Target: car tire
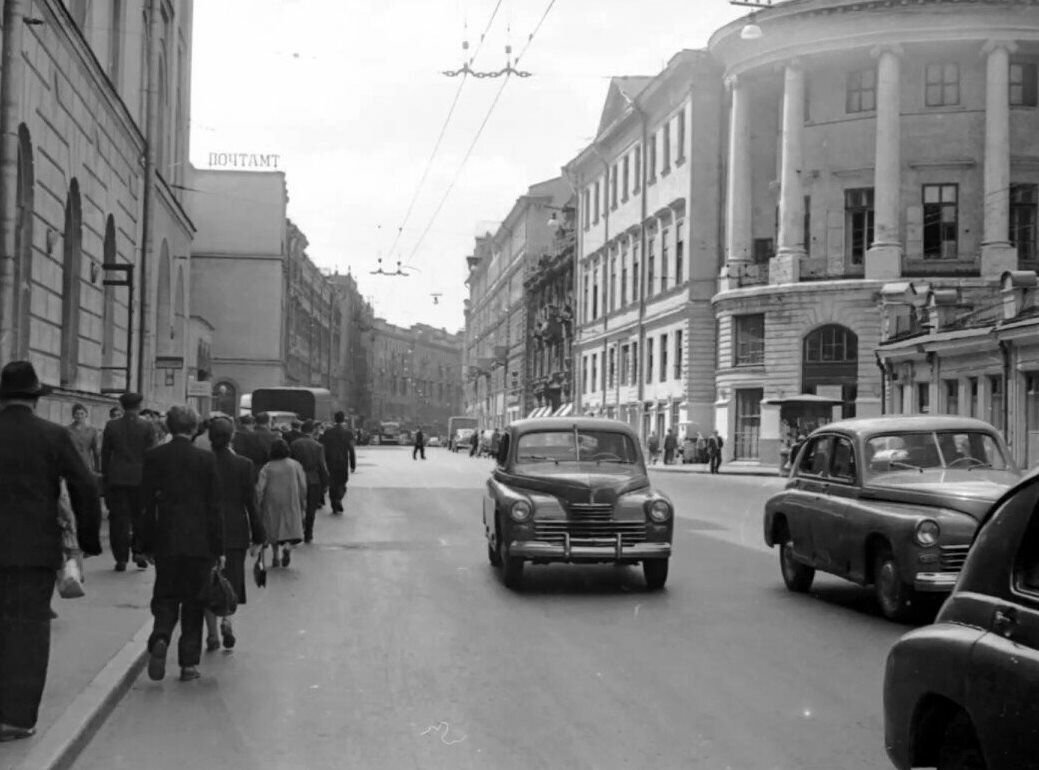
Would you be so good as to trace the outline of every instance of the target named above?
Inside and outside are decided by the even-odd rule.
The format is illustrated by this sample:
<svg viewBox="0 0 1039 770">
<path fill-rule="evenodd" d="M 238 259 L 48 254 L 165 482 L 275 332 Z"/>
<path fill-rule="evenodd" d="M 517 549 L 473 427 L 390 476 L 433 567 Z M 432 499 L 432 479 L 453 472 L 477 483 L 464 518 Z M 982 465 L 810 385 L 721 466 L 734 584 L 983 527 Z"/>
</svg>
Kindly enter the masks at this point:
<svg viewBox="0 0 1039 770">
<path fill-rule="evenodd" d="M 987 770 L 987 765 L 974 728 L 968 716 L 962 710 L 947 725 L 938 751 L 937 770 Z"/>
<path fill-rule="evenodd" d="M 669 566 L 669 559 L 665 558 L 658 559 L 647 559 L 643 560 L 643 568 L 644 576 L 648 589 L 654 591 L 662 589 L 667 581 Z"/>
<path fill-rule="evenodd" d="M 873 578 L 875 595 L 882 613 L 887 619 L 898 622 L 910 620 L 914 611 L 914 589 L 902 580 L 896 559 L 890 549 L 884 548 L 877 553 L 874 560 Z"/>
<path fill-rule="evenodd" d="M 800 593 L 805 593 L 809 591 L 814 580 L 815 569 L 798 561 L 793 552 L 793 541 L 787 537 L 781 543 L 779 553 L 781 572 L 784 582 L 789 591 Z"/>
<path fill-rule="evenodd" d="M 494 541 L 493 543 L 488 540 L 488 558 L 491 565 L 496 568 L 501 567 L 503 562 L 501 552 L 501 539 L 496 530 Z"/>
<path fill-rule="evenodd" d="M 524 568 L 524 561 L 522 557 L 514 557 L 507 555 L 507 549 L 502 557 L 503 577 L 503 582 L 507 588 L 515 590 L 521 588 Z"/>
</svg>

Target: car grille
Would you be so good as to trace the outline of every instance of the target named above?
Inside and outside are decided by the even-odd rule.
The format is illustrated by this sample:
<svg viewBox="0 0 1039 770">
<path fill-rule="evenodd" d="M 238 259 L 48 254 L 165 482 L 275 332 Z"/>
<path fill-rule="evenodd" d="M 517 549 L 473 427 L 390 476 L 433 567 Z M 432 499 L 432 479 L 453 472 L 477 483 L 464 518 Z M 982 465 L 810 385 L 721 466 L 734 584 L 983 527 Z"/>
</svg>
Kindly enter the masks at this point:
<svg viewBox="0 0 1039 770">
<path fill-rule="evenodd" d="M 623 546 L 646 541 L 646 526 L 644 522 L 634 521 L 590 521 L 568 520 L 552 520 L 550 521 L 535 521 L 535 533 L 536 539 L 548 542 L 563 543 L 565 534 L 570 534 L 571 544 L 580 545 L 585 541 L 603 540 L 613 542 L 620 533 Z"/>
<path fill-rule="evenodd" d="M 613 513 L 613 506 L 608 503 L 571 503 L 569 506 L 569 511 L 571 518 L 582 522 L 593 521 L 610 521 Z"/>
<path fill-rule="evenodd" d="M 957 572 L 961 570 L 968 554 L 969 545 L 960 545 L 956 546 L 940 546 L 940 567 L 942 571 L 949 572 Z"/>
</svg>

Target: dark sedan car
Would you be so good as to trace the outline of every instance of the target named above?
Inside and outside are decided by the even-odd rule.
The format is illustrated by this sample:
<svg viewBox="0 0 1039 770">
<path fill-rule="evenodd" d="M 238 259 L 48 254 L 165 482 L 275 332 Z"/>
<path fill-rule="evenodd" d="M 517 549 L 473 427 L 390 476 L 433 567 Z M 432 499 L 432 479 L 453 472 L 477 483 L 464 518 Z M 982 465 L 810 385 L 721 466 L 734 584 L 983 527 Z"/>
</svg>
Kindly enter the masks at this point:
<svg viewBox="0 0 1039 770">
<path fill-rule="evenodd" d="M 641 564 L 650 589 L 663 588 L 667 578 L 673 527 L 673 505 L 667 497 L 651 488 L 637 436 L 628 425 L 617 421 L 587 418 L 544 418 L 516 421 L 502 435 L 496 457 L 498 462 L 487 483 L 483 503 L 483 519 L 490 563 L 503 569 L 504 582 L 510 587 L 520 586 L 525 562 L 544 564 L 551 562 Z"/>
<path fill-rule="evenodd" d="M 982 515 L 1020 476 L 999 433 L 987 422 L 956 416 L 890 416 L 839 421 L 815 430 L 805 442 L 793 464 L 785 490 L 768 499 L 764 512 L 764 538 L 769 547 L 779 545 L 782 577 L 790 591 L 808 591 L 817 569 L 874 587 L 883 614 L 893 620 L 907 619 L 916 609 L 916 594 L 951 592 Z"/>
<path fill-rule="evenodd" d="M 946 600 L 933 625 L 907 632 L 893 647 L 887 661 L 884 690 L 886 747 L 896 768 L 936 767 L 940 770 L 1012 770 L 1039 767 L 1039 477 L 1033 475 L 1020 483 L 992 508 L 992 515 L 982 524 L 952 595 Z"/>
</svg>

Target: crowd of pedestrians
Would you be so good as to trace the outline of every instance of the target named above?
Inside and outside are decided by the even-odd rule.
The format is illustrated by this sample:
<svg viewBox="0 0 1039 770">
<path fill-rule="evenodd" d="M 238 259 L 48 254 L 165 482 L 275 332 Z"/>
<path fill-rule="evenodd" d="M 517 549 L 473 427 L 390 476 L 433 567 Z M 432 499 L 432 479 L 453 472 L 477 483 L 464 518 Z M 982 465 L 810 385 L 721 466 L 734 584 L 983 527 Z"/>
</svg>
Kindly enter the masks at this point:
<svg viewBox="0 0 1039 770">
<path fill-rule="evenodd" d="M 273 566 L 289 567 L 293 547 L 313 540 L 316 514 L 327 492 L 333 513 L 342 515 L 348 479 L 356 467 L 353 435 L 341 411 L 328 428 L 310 420 L 295 423 L 289 431 L 272 430 L 268 414 L 233 418 L 217 414 L 200 424 L 199 416 L 187 406 L 172 406 L 165 415 L 141 408 L 140 394 L 123 393 L 103 430 L 90 426 L 86 407 L 74 404 L 71 425 L 61 427 L 34 414 L 39 399 L 49 393 L 28 361 L 9 362 L 0 372 L 0 492 L 6 504 L 0 509 L 0 743 L 34 735 L 49 660 L 51 609 L 57 574 L 71 556 L 100 556 L 102 511 L 107 509 L 114 570 L 124 573 L 131 559 L 140 570 L 155 566 L 151 611 L 155 622 L 148 640 L 148 676 L 163 680 L 173 631 L 180 624 L 177 657 L 182 682 L 198 679 L 203 643 L 208 651 L 237 644 L 231 619 L 209 613 L 203 596 L 214 569 L 221 571 L 233 588 L 239 605 L 245 604 L 247 553 L 262 561 L 270 548 Z"/>
</svg>

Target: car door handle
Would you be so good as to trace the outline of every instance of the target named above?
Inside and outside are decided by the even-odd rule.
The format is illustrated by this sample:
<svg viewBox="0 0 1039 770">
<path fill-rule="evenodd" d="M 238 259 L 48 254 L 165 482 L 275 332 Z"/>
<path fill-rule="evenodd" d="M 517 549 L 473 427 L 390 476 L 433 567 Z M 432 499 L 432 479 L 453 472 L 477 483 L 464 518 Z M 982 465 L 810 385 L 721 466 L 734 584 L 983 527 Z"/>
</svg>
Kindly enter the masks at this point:
<svg viewBox="0 0 1039 770">
<path fill-rule="evenodd" d="M 992 622 L 993 631 L 1007 637 L 1017 624 L 1017 612 L 1015 608 L 1011 607 L 1001 607 L 994 610 Z"/>
</svg>

